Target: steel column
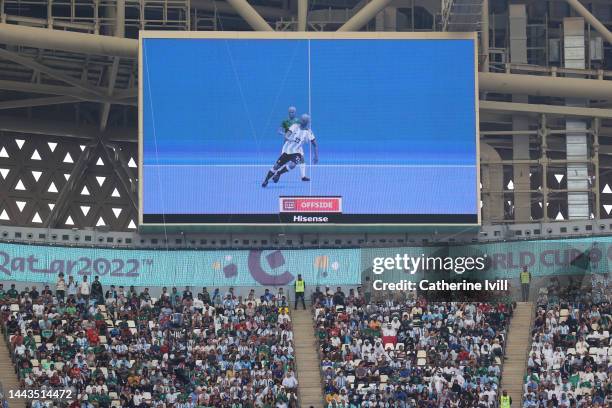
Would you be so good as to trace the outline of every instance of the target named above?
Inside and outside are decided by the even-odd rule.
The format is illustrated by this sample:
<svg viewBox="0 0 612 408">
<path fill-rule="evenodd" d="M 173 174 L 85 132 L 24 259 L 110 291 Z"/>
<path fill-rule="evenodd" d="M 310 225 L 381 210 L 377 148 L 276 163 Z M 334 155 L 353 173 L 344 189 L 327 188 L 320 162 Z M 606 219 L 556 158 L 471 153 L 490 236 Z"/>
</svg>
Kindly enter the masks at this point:
<svg viewBox="0 0 612 408">
<path fill-rule="evenodd" d="M 308 0 L 298 0 L 298 26 L 297 30 L 301 32 L 306 31 L 307 31 L 307 26 L 308 4 Z"/>
<path fill-rule="evenodd" d="M 530 165 L 518 162 L 530 159 L 530 138 L 519 135 L 512 135 L 512 157 L 515 162 L 513 166 L 514 200 L 514 221 L 519 222 L 531 222 L 531 194 L 525 191 L 530 189 Z M 511 4 L 509 7 L 510 53 L 511 64 L 527 64 L 527 14 L 525 4 Z M 512 118 L 512 130 L 520 131 L 529 130 L 529 117 L 516 111 Z M 516 103 L 528 106 L 528 96 L 524 94 L 512 94 L 512 106 Z"/>
<path fill-rule="evenodd" d="M 588 219 L 590 215 L 589 194 L 582 191 L 589 187 L 588 178 L 588 167 L 586 163 L 568 163 L 566 170 L 566 176 L 568 193 L 567 198 L 568 219 L 572 220 L 581 219 Z M 580 17 L 563 18 L 563 27 L 564 67 L 574 69 L 585 69 L 585 28 L 584 19 Z M 566 155 L 569 160 L 588 160 L 587 123 L 585 119 L 577 118 L 567 118 L 565 127 L 567 131 L 566 138 Z M 566 98 L 565 105 L 571 108 L 583 108 L 587 106 L 587 100 L 580 98 Z"/>
<path fill-rule="evenodd" d="M 489 8 L 489 0 L 483 0 L 482 3 L 481 30 L 481 46 L 482 48 L 480 54 L 484 56 L 481 72 L 489 72 Z"/>
<path fill-rule="evenodd" d="M 504 220 L 504 204 L 503 194 L 492 190 L 498 190 L 503 183 L 503 165 L 499 153 L 491 146 L 484 142 L 480 142 L 481 169 L 481 181 L 482 187 L 481 200 L 483 201 L 482 214 L 483 221 L 488 222 L 498 222 Z"/>
<path fill-rule="evenodd" d="M 542 219 L 545 223 L 549 221 L 548 216 L 548 194 L 549 194 L 547 181 L 548 179 L 547 173 L 548 169 L 548 138 L 549 130 L 547 126 L 547 120 L 546 115 L 541 115 L 540 126 L 539 130 L 541 139 L 541 147 L 542 167 L 542 187 L 541 185 L 543 200 L 542 204 L 543 214 Z"/>
</svg>

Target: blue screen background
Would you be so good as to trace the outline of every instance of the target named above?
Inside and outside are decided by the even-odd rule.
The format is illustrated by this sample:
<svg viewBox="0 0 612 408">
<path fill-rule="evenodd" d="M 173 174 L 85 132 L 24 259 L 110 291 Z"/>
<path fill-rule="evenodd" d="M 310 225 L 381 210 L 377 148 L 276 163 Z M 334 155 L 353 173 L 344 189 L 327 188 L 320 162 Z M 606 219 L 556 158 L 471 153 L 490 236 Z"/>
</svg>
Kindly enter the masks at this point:
<svg viewBox="0 0 612 408">
<path fill-rule="evenodd" d="M 345 212 L 407 214 L 477 214 L 477 189 L 475 120 L 474 45 L 473 40 L 319 40 L 207 39 L 143 39 L 143 116 L 144 212 L 154 214 L 277 213 L 279 195 L 343 195 Z M 270 191 L 259 187 L 267 170 L 279 156 L 283 140 L 277 131 L 290 106 L 296 106 L 299 114 L 310 113 L 320 152 L 320 165 L 308 167 L 314 182 L 305 186 L 292 174 Z M 306 148 L 307 164 L 312 159 L 311 152 Z M 387 200 L 382 197 L 390 191 L 396 192 Z"/>
</svg>

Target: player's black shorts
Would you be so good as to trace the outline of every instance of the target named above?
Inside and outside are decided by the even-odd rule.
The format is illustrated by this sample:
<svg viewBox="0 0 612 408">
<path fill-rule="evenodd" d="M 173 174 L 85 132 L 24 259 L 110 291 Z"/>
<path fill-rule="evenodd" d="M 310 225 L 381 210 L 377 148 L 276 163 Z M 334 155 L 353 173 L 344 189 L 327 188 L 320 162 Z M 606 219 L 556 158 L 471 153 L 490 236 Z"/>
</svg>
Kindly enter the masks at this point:
<svg viewBox="0 0 612 408">
<path fill-rule="evenodd" d="M 276 163 L 276 167 L 279 168 L 291 161 L 295 163 L 296 164 L 302 163 L 304 160 L 302 154 L 298 153 L 286 154 L 288 153 L 282 153 L 280 157 L 277 159 Z"/>
</svg>

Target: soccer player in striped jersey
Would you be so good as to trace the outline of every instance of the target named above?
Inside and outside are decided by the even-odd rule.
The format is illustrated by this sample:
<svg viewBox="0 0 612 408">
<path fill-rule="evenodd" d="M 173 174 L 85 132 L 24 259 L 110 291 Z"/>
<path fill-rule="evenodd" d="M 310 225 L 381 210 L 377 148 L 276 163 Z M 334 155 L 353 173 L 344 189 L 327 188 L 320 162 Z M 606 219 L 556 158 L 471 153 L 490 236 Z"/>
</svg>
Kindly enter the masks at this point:
<svg viewBox="0 0 612 408">
<path fill-rule="evenodd" d="M 304 157 L 303 145 L 308 142 L 312 144 L 314 151 L 313 164 L 318 164 L 318 146 L 316 142 L 315 137 L 310 127 L 310 116 L 307 114 L 303 114 L 300 119 L 300 123 L 291 126 L 285 136 L 285 142 L 282 149 L 282 153 L 274 165 L 268 172 L 264 181 L 261 186 L 266 188 L 271 178 L 276 184 L 283 174 L 293 169 L 296 165 L 300 165 L 301 181 L 311 181 L 306 175 L 306 169 Z"/>
</svg>

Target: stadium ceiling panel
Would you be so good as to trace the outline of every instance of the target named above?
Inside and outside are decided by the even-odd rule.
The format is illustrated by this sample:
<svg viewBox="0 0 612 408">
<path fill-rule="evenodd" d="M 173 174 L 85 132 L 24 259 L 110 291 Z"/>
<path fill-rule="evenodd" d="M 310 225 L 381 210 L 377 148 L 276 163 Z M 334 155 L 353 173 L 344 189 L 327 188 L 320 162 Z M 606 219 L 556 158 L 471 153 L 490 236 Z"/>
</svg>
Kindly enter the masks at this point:
<svg viewBox="0 0 612 408">
<path fill-rule="evenodd" d="M 125 157 L 129 159 L 137 154 L 134 144 L 125 144 L 113 146 L 117 151 L 97 145 L 86 147 L 84 151 L 69 139 L 57 138 L 51 139 L 47 136 L 15 134 L 3 131 L 0 135 L 0 148 L 7 152 L 6 157 L 0 157 L 0 212 L 4 214 L 3 222 L 9 225 L 23 226 L 70 227 L 77 225 L 81 227 L 95 227 L 101 217 L 109 228 L 123 231 L 136 217 L 135 197 L 131 185 L 135 183 L 136 169 L 116 164 L 116 159 Z M 128 192 L 115 167 L 127 168 L 130 172 L 124 171 L 122 177 L 127 177 L 130 188 Z M 79 157 L 76 161 L 65 159 L 68 157 Z M 72 224 L 66 222 L 70 217 Z M 107 149 L 113 152 L 110 156 Z M 86 196 L 81 193 L 87 191 Z"/>
</svg>

